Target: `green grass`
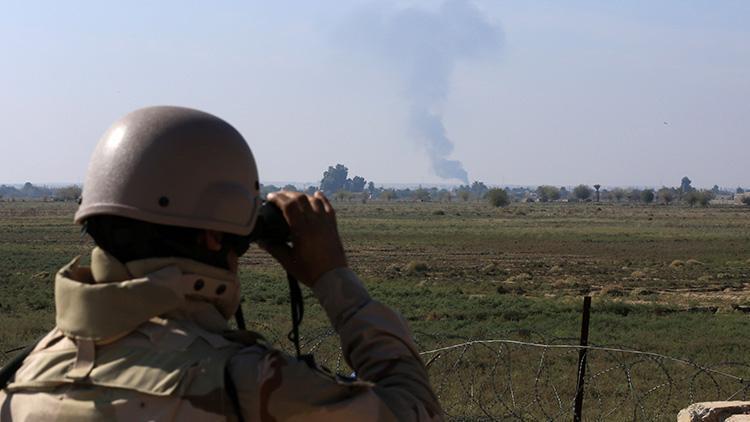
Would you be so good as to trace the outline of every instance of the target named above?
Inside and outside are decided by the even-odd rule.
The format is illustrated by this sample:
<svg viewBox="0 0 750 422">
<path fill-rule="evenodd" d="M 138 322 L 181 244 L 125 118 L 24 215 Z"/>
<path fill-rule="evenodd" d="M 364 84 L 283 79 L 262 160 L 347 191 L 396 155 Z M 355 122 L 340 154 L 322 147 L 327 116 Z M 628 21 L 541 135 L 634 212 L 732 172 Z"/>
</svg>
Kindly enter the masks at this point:
<svg viewBox="0 0 750 422">
<path fill-rule="evenodd" d="M 734 310 L 733 305 L 750 305 L 750 211 L 741 207 L 699 208 L 597 204 L 516 204 L 498 210 L 481 203 L 335 203 L 350 263 L 377 299 L 399 310 L 410 323 L 423 350 L 460 343 L 468 339 L 509 339 L 537 343 L 574 344 L 580 332 L 581 295 L 593 295 L 590 343 L 644 350 L 714 365 L 723 362 L 750 363 L 745 354 L 750 345 L 746 314 Z M 0 350 L 7 350 L 37 338 L 54 324 L 53 276 L 56 270 L 77 255 L 87 255 L 91 245 L 72 222 L 74 203 L 0 203 Z M 479 346 L 449 352 L 441 355 L 430 368 L 447 410 L 456 414 L 482 415 L 481 400 L 494 415 L 530 415 L 534 418 L 550 417 L 561 404 L 552 399 L 558 393 L 565 408 L 574 388 L 576 350 L 541 350 L 529 346 L 495 345 L 495 349 Z M 592 389 L 587 391 L 587 414 L 611 420 L 628 418 L 641 412 L 633 402 L 650 408 L 638 418 L 673 420 L 678 409 L 694 397 L 703 400 L 725 398 L 732 386 L 719 388 L 702 374 L 690 381 L 694 368 L 672 361 L 635 363 L 636 355 L 591 351 Z M 288 294 L 283 273 L 270 257 L 254 247 L 241 261 L 245 315 L 252 326 L 289 351 L 286 335 L 289 328 Z M 330 367 L 346 370 L 321 309 L 306 291 L 306 315 L 302 330 L 304 342 Z M 625 400 L 621 411 L 605 417 L 600 403 Z M 631 369 L 635 387 L 628 387 L 625 367 Z M 499 399 L 517 396 L 514 407 Z M 690 263 L 676 268 L 669 265 L 675 260 Z M 663 384 L 665 367 L 671 391 Z M 736 363 L 729 371 L 744 371 Z M 634 392 L 655 390 L 641 397 Z M 516 390 L 506 391 L 510 381 Z"/>
</svg>

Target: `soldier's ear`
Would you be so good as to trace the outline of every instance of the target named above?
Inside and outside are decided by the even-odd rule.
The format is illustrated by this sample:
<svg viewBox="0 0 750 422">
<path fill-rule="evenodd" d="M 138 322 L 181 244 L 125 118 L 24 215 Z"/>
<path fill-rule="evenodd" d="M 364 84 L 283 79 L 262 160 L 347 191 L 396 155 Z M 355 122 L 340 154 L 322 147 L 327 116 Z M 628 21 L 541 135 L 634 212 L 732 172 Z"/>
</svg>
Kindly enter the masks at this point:
<svg viewBox="0 0 750 422">
<path fill-rule="evenodd" d="M 222 233 L 217 231 L 211 230 L 204 230 L 201 234 L 201 242 L 209 251 L 216 252 L 220 251 L 222 248 Z"/>
</svg>

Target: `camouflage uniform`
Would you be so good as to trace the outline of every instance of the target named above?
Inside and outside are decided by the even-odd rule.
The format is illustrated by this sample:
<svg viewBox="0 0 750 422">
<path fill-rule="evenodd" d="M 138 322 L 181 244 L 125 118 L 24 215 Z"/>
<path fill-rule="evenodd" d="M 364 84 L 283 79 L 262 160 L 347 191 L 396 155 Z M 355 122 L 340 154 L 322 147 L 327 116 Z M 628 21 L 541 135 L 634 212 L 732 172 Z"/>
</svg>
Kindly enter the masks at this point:
<svg viewBox="0 0 750 422">
<path fill-rule="evenodd" d="M 77 258 L 58 272 L 55 284 L 57 326 L 38 343 L 5 391 L 0 391 L 0 420 L 189 420 L 193 421 L 234 420 L 255 421 L 310 420 L 332 421 L 347 420 L 442 420 L 442 413 L 404 319 L 389 308 L 371 299 L 354 272 L 344 268 L 329 271 L 318 280 L 313 290 L 340 336 L 343 354 L 360 379 L 354 382 L 343 381 L 270 347 L 251 332 L 230 331 L 227 322 L 237 304 L 239 282 L 232 272 L 185 259 L 157 258 L 121 263 L 99 248 L 93 250 L 91 268 L 79 266 Z"/>
</svg>

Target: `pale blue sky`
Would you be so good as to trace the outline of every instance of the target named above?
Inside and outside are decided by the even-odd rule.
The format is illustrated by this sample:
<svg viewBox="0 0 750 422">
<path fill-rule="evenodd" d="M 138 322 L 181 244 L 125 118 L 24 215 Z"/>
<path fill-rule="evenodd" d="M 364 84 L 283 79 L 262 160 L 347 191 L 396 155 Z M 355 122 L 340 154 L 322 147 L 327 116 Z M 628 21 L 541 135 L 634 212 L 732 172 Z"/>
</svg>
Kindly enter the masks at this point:
<svg viewBox="0 0 750 422">
<path fill-rule="evenodd" d="M 440 9 L 440 1 L 330 1 L 300 2 L 178 1 L 90 2 L 26 1 L 0 3 L 0 129 L 0 183 L 82 181 L 91 149 L 107 127 L 122 114 L 144 105 L 169 104 L 196 107 L 225 118 L 242 132 L 256 155 L 262 180 L 316 181 L 328 165 L 344 162 L 351 171 L 377 183 L 442 183 L 433 171 L 424 145 L 409 128 L 409 109 L 413 106 L 399 62 L 366 44 L 351 43 L 362 19 L 415 8 L 426 16 Z M 447 158 L 461 161 L 470 179 L 495 184 L 531 184 L 675 185 L 686 174 L 699 186 L 750 186 L 748 167 L 750 138 L 750 1 L 479 1 L 473 3 L 487 22 L 498 29 L 499 44 L 473 57 L 458 57 L 450 64 L 445 97 L 430 106 L 442 119 L 446 134 L 456 147 Z"/>
</svg>

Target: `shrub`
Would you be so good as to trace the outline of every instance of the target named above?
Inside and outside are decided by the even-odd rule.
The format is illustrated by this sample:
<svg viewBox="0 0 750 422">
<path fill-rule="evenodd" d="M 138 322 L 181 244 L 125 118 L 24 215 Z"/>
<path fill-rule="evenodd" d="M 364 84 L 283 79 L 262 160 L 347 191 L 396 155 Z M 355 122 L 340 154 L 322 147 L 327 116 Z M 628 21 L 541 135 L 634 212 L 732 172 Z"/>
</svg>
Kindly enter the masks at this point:
<svg viewBox="0 0 750 422">
<path fill-rule="evenodd" d="M 413 194 L 413 198 L 418 201 L 422 202 L 426 202 L 431 200 L 430 192 L 426 189 L 420 187 L 414 191 Z"/>
<path fill-rule="evenodd" d="M 714 198 L 714 194 L 712 192 L 704 190 L 702 191 L 692 190 L 683 195 L 682 200 L 689 205 L 692 206 L 699 204 L 704 207 L 709 205 L 710 201 Z"/>
<path fill-rule="evenodd" d="M 673 189 L 668 188 L 664 187 L 658 191 L 658 196 L 661 202 L 662 201 L 665 205 L 669 205 L 672 201 L 673 203 L 675 196 Z"/>
<path fill-rule="evenodd" d="M 405 266 L 404 271 L 408 274 L 412 275 L 423 274 L 429 270 L 427 263 L 415 261 L 411 261 Z"/>
<path fill-rule="evenodd" d="M 745 195 L 741 200 L 742 203 L 746 205 L 750 206 L 750 195 Z"/>
<path fill-rule="evenodd" d="M 683 202 L 684 202 L 692 207 L 696 205 L 699 201 L 699 193 L 696 191 L 690 191 L 686 193 L 685 193 L 682 198 Z"/>
<path fill-rule="evenodd" d="M 709 205 L 711 200 L 715 198 L 715 194 L 713 192 L 706 190 L 699 192 L 699 196 L 698 201 L 701 206 L 705 207 Z"/>
<path fill-rule="evenodd" d="M 620 202 L 626 195 L 626 191 L 624 189 L 620 188 L 615 188 L 610 191 L 610 197 L 614 199 L 616 202 Z"/>
<path fill-rule="evenodd" d="M 505 190 L 497 188 L 489 190 L 485 196 L 488 201 L 492 206 L 497 207 L 502 207 L 506 206 L 510 203 L 507 192 Z"/>
<path fill-rule="evenodd" d="M 628 200 L 635 202 L 641 201 L 642 199 L 642 191 L 641 191 L 637 189 L 632 189 L 627 192 L 627 196 Z"/>
<path fill-rule="evenodd" d="M 651 203 L 653 202 L 655 198 L 655 194 L 653 190 L 651 189 L 646 189 L 642 191 L 641 192 L 640 196 L 642 201 L 645 203 Z"/>
</svg>

